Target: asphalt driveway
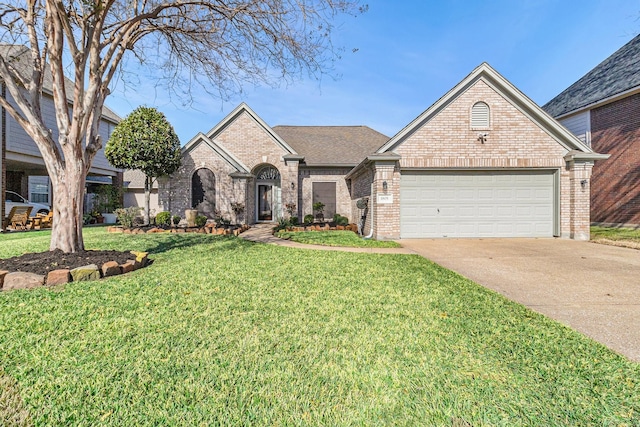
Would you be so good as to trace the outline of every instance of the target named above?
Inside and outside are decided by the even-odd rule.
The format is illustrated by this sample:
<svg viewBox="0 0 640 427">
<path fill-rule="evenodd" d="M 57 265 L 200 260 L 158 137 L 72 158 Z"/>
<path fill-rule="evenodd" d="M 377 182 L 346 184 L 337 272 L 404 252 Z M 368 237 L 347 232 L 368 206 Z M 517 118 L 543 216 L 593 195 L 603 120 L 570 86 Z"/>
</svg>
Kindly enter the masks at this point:
<svg viewBox="0 0 640 427">
<path fill-rule="evenodd" d="M 490 289 L 497 291 L 508 298 L 571 327 L 635 361 L 640 362 L 640 254 L 639 250 L 561 239 L 405 239 L 399 241 L 403 246 Z"/>
</svg>

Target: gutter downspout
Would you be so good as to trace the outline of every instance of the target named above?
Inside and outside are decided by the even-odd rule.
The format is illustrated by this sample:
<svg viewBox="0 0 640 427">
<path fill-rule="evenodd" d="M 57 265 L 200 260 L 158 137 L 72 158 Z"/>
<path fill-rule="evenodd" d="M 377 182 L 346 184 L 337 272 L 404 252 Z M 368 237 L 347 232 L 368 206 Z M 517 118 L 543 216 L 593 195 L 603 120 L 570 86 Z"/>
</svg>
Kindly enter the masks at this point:
<svg viewBox="0 0 640 427">
<path fill-rule="evenodd" d="M 371 190 L 370 194 L 371 194 L 370 198 L 371 202 L 371 218 L 370 233 L 366 236 L 363 237 L 363 239 L 367 240 L 372 238 L 374 231 L 374 212 L 375 210 L 373 204 L 373 195 L 374 185 L 372 182 L 371 186 Z"/>
</svg>

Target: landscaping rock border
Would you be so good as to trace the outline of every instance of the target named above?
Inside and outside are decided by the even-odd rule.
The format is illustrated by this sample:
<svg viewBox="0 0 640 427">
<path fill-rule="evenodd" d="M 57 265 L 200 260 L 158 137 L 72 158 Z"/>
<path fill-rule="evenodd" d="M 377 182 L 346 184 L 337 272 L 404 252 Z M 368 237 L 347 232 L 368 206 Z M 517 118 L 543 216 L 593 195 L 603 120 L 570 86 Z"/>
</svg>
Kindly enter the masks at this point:
<svg viewBox="0 0 640 427">
<path fill-rule="evenodd" d="M 136 234 L 163 233 L 175 233 L 179 234 L 184 233 L 195 233 L 221 235 L 232 235 L 237 236 L 251 228 L 247 224 L 234 228 L 220 227 L 216 227 L 215 224 L 207 224 L 202 227 L 175 227 L 169 228 L 153 227 L 146 229 L 138 227 L 132 228 L 124 228 L 121 226 L 112 226 L 107 228 L 107 231 L 113 233 Z"/>
<path fill-rule="evenodd" d="M 338 230 L 351 231 L 357 234 L 358 230 L 357 225 L 352 223 L 344 226 L 340 225 L 332 226 L 328 223 L 322 225 L 318 224 L 313 224 L 305 226 L 290 226 L 281 231 L 295 232 L 316 231 L 333 231 Z"/>
<path fill-rule="evenodd" d="M 73 269 L 61 269 L 50 271 L 46 276 L 33 273 L 21 272 L 10 272 L 6 270 L 0 270 L 0 289 L 4 291 L 18 289 L 32 289 L 44 286 L 52 286 L 81 281 L 98 280 L 103 278 L 126 273 L 145 267 L 150 263 L 148 256 L 148 252 L 131 251 L 132 258 L 123 264 L 119 264 L 115 261 L 110 261 L 106 262 L 99 267 L 95 264 L 91 264 Z"/>
</svg>

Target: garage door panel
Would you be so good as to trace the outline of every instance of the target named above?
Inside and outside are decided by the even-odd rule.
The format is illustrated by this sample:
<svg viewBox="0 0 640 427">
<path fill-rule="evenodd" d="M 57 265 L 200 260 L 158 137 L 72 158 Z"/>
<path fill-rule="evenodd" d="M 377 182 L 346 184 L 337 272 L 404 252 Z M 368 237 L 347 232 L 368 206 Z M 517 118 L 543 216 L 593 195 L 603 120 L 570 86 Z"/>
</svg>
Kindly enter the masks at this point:
<svg viewBox="0 0 640 427">
<path fill-rule="evenodd" d="M 553 216 L 554 182 L 553 171 L 455 171 L 457 172 L 402 173 L 400 194 L 401 220 L 401 237 L 407 238 L 418 237 L 551 237 L 553 233 Z"/>
</svg>

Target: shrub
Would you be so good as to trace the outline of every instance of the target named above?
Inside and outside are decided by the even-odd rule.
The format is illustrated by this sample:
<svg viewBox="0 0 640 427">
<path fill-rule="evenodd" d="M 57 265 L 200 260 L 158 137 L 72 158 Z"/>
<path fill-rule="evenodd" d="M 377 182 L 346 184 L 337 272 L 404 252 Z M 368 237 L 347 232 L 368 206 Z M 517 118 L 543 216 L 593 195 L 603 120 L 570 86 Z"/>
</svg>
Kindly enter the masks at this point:
<svg viewBox="0 0 640 427">
<path fill-rule="evenodd" d="M 313 209 L 316 213 L 316 218 L 317 218 L 322 221 L 324 220 L 324 212 L 325 204 L 321 202 L 317 202 L 313 204 Z"/>
<path fill-rule="evenodd" d="M 141 208 L 133 206 L 132 207 L 116 209 L 115 212 L 118 222 L 125 228 L 131 228 L 133 225 L 136 218 L 139 213 Z"/>
<path fill-rule="evenodd" d="M 299 220 L 297 216 L 293 216 L 289 218 L 289 223 L 293 226 L 295 226 L 299 224 Z"/>
<path fill-rule="evenodd" d="M 282 217 L 278 219 L 278 226 L 277 224 L 274 228 L 273 226 L 273 231 L 276 232 L 283 230 L 285 230 L 291 225 L 289 219 L 286 219 Z"/>
<path fill-rule="evenodd" d="M 195 223 L 197 227 L 202 227 L 205 225 L 207 221 L 207 217 L 203 215 L 198 215 L 195 219 Z"/>
<path fill-rule="evenodd" d="M 176 227 L 179 224 L 182 218 L 178 215 L 174 215 L 172 219 L 173 219 L 173 223 Z"/>
<path fill-rule="evenodd" d="M 309 224 L 314 222 L 314 216 L 310 214 L 308 214 L 304 216 L 304 222 L 305 224 Z"/>
<path fill-rule="evenodd" d="M 341 216 L 341 215 L 336 213 L 335 215 L 334 213 L 333 222 L 337 225 L 341 225 L 343 226 L 348 225 L 349 221 L 347 217 Z"/>
<path fill-rule="evenodd" d="M 166 226 L 170 225 L 171 218 L 171 214 L 170 212 L 162 211 L 164 212 L 159 212 L 155 217 L 155 221 L 156 225 L 161 226 Z"/>
</svg>

